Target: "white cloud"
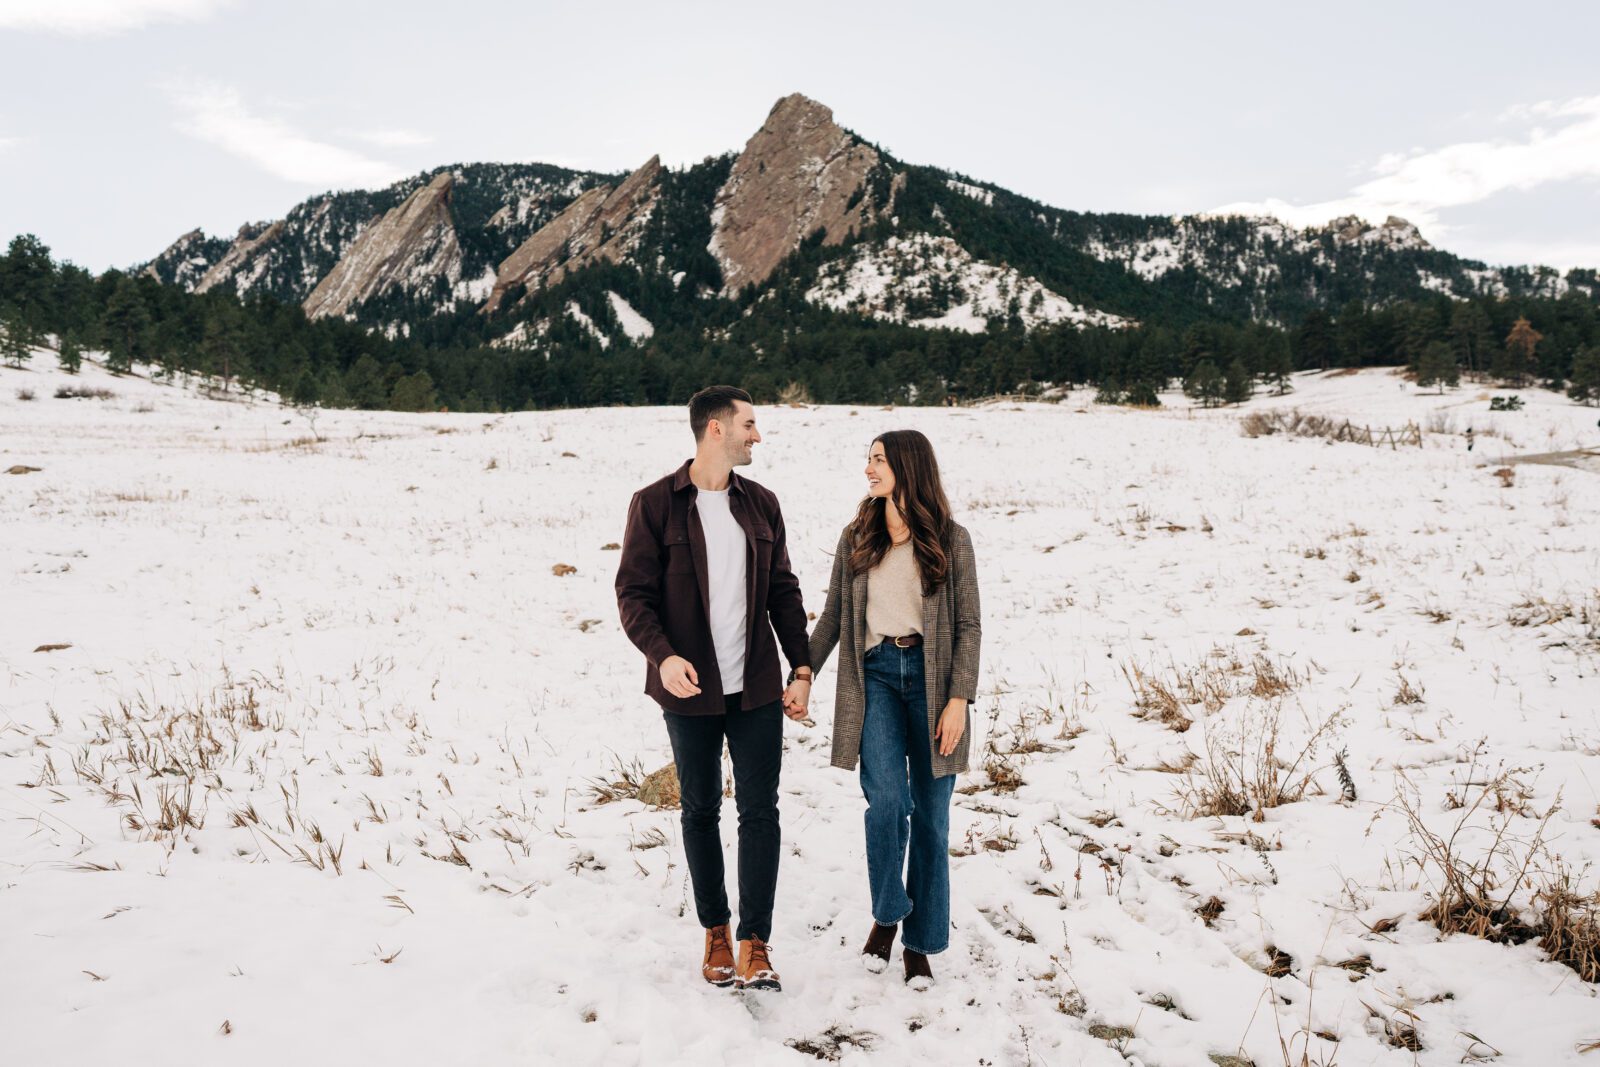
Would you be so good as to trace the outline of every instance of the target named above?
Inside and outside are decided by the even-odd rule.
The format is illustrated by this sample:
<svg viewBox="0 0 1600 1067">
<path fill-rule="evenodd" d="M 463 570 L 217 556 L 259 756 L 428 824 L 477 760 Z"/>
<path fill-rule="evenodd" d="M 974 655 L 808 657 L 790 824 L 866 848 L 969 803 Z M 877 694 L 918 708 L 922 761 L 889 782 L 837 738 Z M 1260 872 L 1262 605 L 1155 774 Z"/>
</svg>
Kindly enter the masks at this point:
<svg viewBox="0 0 1600 1067">
<path fill-rule="evenodd" d="M 78 35 L 112 34 L 135 29 L 157 22 L 199 21 L 227 4 L 230 0 L 0 0 L 0 29 L 38 30 Z"/>
<path fill-rule="evenodd" d="M 282 121 L 252 113 L 233 88 L 206 82 L 193 82 L 170 88 L 171 95 L 183 114 L 176 126 L 183 132 L 232 153 L 285 180 L 323 187 L 368 187 L 386 185 L 405 175 L 405 169 L 305 136 Z"/>
<path fill-rule="evenodd" d="M 382 129 L 355 133 L 359 139 L 376 146 L 395 148 L 412 147 L 431 144 L 435 138 L 429 135 L 406 129 Z"/>
<path fill-rule="evenodd" d="M 1414 222 L 1433 240 L 1449 232 L 1438 215 L 1442 210 L 1485 201 L 1504 191 L 1524 191 L 1555 182 L 1600 179 L 1600 95 L 1558 102 L 1550 101 L 1507 110 L 1500 118 L 1529 126 L 1520 140 L 1463 142 L 1434 149 L 1385 155 L 1370 170 L 1375 176 L 1338 199 L 1299 205 L 1280 199 L 1228 204 L 1213 210 L 1213 214 L 1272 215 L 1295 226 L 1320 225 L 1336 217 L 1353 214 L 1375 221 L 1393 213 Z"/>
</svg>

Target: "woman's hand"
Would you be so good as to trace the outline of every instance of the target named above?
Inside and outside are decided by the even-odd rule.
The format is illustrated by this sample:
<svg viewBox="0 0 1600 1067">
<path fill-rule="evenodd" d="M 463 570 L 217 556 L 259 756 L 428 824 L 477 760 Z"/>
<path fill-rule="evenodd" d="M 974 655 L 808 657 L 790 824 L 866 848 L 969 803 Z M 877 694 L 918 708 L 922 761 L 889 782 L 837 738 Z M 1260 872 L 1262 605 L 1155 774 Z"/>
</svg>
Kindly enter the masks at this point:
<svg viewBox="0 0 1600 1067">
<path fill-rule="evenodd" d="M 808 719 L 807 710 L 811 685 L 810 679 L 796 678 L 785 690 L 783 696 L 783 711 L 786 716 L 797 722 L 804 722 Z"/>
<path fill-rule="evenodd" d="M 965 729 L 967 701 L 961 698 L 950 698 L 940 716 L 936 725 L 935 738 L 940 756 L 948 756 L 954 753 L 960 742 Z"/>
</svg>

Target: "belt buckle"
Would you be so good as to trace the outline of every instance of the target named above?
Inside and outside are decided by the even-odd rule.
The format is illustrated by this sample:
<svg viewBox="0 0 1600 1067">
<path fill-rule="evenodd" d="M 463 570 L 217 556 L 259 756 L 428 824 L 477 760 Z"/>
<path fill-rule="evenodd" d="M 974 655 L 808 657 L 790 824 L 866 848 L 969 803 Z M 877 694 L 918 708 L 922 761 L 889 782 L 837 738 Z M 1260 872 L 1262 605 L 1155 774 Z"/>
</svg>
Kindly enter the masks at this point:
<svg viewBox="0 0 1600 1067">
<path fill-rule="evenodd" d="M 909 635 L 904 635 L 893 638 L 893 642 L 896 647 L 903 648 L 911 647 L 910 643 L 901 643 L 904 641 L 909 641 Z"/>
</svg>

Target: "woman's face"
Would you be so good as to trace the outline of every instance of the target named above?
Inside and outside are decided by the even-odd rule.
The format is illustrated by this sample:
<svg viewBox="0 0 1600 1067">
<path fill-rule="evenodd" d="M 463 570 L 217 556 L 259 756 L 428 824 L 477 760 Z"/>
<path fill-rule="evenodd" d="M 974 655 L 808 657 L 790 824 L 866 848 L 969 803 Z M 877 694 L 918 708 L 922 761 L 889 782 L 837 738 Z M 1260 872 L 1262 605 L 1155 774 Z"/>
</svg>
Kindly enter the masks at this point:
<svg viewBox="0 0 1600 1067">
<path fill-rule="evenodd" d="M 895 488 L 895 479 L 887 460 L 882 443 L 874 440 L 869 450 L 869 457 L 865 471 L 867 479 L 869 496 L 891 498 Z"/>
</svg>

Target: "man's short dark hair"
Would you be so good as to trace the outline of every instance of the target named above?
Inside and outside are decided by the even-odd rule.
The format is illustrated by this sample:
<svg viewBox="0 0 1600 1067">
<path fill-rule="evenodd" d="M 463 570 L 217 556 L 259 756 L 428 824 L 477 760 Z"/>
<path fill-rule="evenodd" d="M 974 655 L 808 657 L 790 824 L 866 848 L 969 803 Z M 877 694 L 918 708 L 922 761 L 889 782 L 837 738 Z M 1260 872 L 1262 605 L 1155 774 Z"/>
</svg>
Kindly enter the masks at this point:
<svg viewBox="0 0 1600 1067">
<path fill-rule="evenodd" d="M 697 442 L 702 439 L 709 421 L 715 419 L 725 424 L 730 421 L 736 411 L 736 402 L 753 404 L 750 394 L 741 388 L 724 385 L 705 388 L 693 395 L 689 403 L 691 429 Z"/>
</svg>

